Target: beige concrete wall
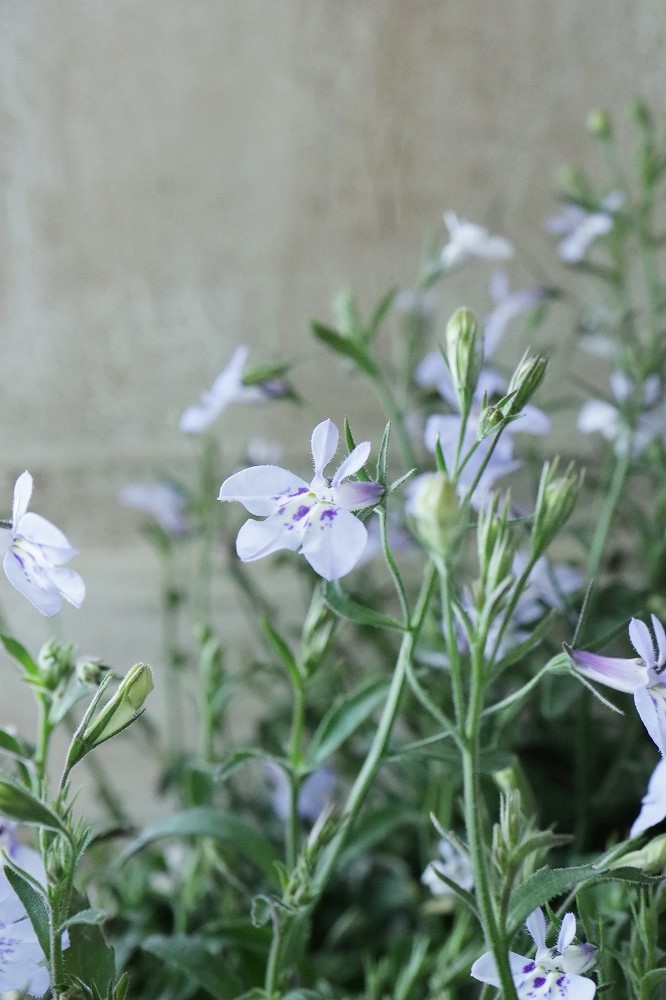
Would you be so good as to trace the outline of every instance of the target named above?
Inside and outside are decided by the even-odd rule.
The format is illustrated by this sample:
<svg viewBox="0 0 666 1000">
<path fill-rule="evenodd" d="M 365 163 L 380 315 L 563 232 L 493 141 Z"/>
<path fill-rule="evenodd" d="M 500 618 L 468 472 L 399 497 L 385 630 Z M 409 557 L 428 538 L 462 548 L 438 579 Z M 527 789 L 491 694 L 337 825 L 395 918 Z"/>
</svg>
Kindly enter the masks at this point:
<svg viewBox="0 0 666 1000">
<path fill-rule="evenodd" d="M 156 658 L 154 566 L 114 499 L 121 483 L 188 460 L 193 450 L 174 427 L 178 414 L 216 374 L 240 340 L 250 343 L 257 361 L 279 349 L 301 358 L 300 383 L 319 416 L 342 417 L 348 406 L 339 391 L 326 402 L 324 377 L 305 325 L 310 314 L 326 318 L 334 292 L 351 282 L 368 304 L 394 280 L 409 284 L 426 235 L 442 238 L 441 211 L 449 207 L 512 238 L 518 250 L 517 280 L 552 274 L 556 265 L 540 224 L 549 209 L 553 171 L 562 160 L 594 159 L 584 131 L 586 111 L 599 104 L 620 112 L 631 95 L 640 92 L 663 111 L 666 80 L 664 6 L 657 0 L 213 0 L 0 0 L 0 325 L 3 441 L 0 486 L 7 511 L 16 474 L 28 466 L 37 480 L 34 507 L 57 522 L 84 551 L 78 563 L 90 593 L 81 612 L 67 611 L 59 628 L 122 667 L 132 658 Z M 2 584 L 0 599 L 27 639 L 47 635 L 47 625 Z M 263 416 L 236 409 L 218 425 L 221 440 L 261 431 Z M 270 428 L 299 452 L 311 424 L 284 410 Z M 358 402 L 356 415 L 365 434 L 379 424 L 373 401 Z"/>
</svg>

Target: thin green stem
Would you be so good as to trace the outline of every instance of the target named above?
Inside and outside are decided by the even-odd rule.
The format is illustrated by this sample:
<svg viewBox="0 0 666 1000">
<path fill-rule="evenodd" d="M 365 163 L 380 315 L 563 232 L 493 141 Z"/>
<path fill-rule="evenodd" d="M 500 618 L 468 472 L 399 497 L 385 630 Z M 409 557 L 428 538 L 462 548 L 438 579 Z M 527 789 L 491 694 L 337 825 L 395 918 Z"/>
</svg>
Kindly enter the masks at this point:
<svg viewBox="0 0 666 1000">
<path fill-rule="evenodd" d="M 381 372 L 377 368 L 373 381 L 374 386 L 386 413 L 391 422 L 391 426 L 397 434 L 398 446 L 405 469 L 412 469 L 418 464 L 404 423 L 403 414 L 384 380 Z"/>
<path fill-rule="evenodd" d="M 459 730 L 462 726 L 464 715 L 464 691 L 460 659 L 453 618 L 452 598 L 449 571 L 443 560 L 439 560 L 437 564 L 440 587 L 442 610 L 444 622 L 444 631 L 450 668 L 452 691 L 456 720 Z"/>
<path fill-rule="evenodd" d="M 618 503 L 620 499 L 629 468 L 630 462 L 631 441 L 629 441 L 624 453 L 618 457 L 608 489 L 605 493 L 597 522 L 594 531 L 590 547 L 588 562 L 588 579 L 592 580 L 596 578 L 601 567 L 605 546 Z"/>
<path fill-rule="evenodd" d="M 298 802 L 300 787 L 300 779 L 296 773 L 301 763 L 302 752 L 301 748 L 305 705 L 304 691 L 302 687 L 295 687 L 290 738 L 289 743 L 289 758 L 292 770 L 289 779 L 289 797 L 287 821 L 285 825 L 285 857 L 287 870 L 291 872 L 296 865 L 299 847 L 299 825 Z"/>
<path fill-rule="evenodd" d="M 379 510 L 381 541 L 384 557 L 396 588 L 400 604 L 403 617 L 403 621 L 407 624 L 410 618 L 410 608 L 404 585 L 396 563 L 388 543 L 387 534 L 387 517 L 385 509 L 380 508 Z"/>
</svg>

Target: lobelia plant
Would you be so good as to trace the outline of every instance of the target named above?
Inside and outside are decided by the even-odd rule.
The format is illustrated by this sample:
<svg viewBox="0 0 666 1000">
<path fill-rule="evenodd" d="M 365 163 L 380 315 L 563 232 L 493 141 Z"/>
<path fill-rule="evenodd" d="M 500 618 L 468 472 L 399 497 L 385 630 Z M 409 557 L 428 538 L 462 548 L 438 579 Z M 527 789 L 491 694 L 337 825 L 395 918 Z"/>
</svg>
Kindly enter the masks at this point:
<svg viewBox="0 0 666 1000">
<path fill-rule="evenodd" d="M 301 477 L 263 457 L 249 462 L 250 442 L 223 456 L 215 423 L 235 403 L 301 403 L 282 360 L 248 369 L 248 348 L 240 346 L 200 402 L 184 410 L 179 425 L 198 455 L 191 483 L 158 469 L 156 480 L 125 487 L 118 499 L 149 517 L 146 534 L 162 561 L 164 725 L 140 717 L 154 681 L 150 668 L 139 662 L 107 697 L 114 675 L 93 656 L 78 661 L 71 646 L 51 640 L 36 657 L 8 634 L 0 639 L 37 699 L 38 721 L 33 745 L 8 727 L 0 729 L 3 874 L 0 884 L 0 989 L 59 1000 L 485 1000 L 656 999 L 666 984 L 663 820 L 666 816 L 666 777 L 647 737 L 664 753 L 664 531 L 664 289 L 659 277 L 658 190 L 666 165 L 666 137 L 642 105 L 635 105 L 636 170 L 629 176 L 606 114 L 592 115 L 590 129 L 605 153 L 610 176 L 598 185 L 572 169 L 564 175 L 563 210 L 549 221 L 558 259 L 586 288 L 574 325 L 581 349 L 604 358 L 614 397 L 601 400 L 605 379 L 570 401 L 582 434 L 602 433 L 603 462 L 577 467 L 578 441 L 564 462 L 554 457 L 549 435 L 560 416 L 549 404 L 543 318 L 568 300 L 553 281 L 512 293 L 507 273 L 493 274 L 483 323 L 448 290 L 458 269 L 511 261 L 514 249 L 506 238 L 446 211 L 444 245 L 424 261 L 413 288 L 387 292 L 366 319 L 353 293 L 338 297 L 335 323 L 312 322 L 315 341 L 346 364 L 350 390 L 360 382 L 374 393 L 388 422 L 380 440 L 357 442 L 348 420 L 341 433 L 324 411 L 311 434 L 312 476 Z M 75 553 L 58 528 L 26 510 L 33 482 L 25 472 L 16 484 L 13 517 L 2 523 L 8 579 L 46 616 L 84 599 L 83 582 L 66 564 Z M 161 816 L 138 831 L 102 769 L 98 747 L 130 726 L 145 733 L 160 770 Z M 79 818 L 73 779 L 87 766 L 112 826 L 94 827 Z M 512 366 L 499 341 L 517 321 L 530 333 L 528 351 Z M 636 716 L 597 691 L 596 683 L 635 697 Z M 244 623 L 242 649 L 224 636 L 232 616 Z M 436 296 L 446 295 L 450 317 L 440 333 Z M 32 848 L 16 838 L 23 824 L 38 831 Z M 627 622 L 635 658 L 618 645 Z M 649 482 L 657 519 L 639 492 Z M 52 739 L 57 730 L 67 737 L 64 756 Z M 251 515 L 240 524 L 236 503 Z"/>
</svg>

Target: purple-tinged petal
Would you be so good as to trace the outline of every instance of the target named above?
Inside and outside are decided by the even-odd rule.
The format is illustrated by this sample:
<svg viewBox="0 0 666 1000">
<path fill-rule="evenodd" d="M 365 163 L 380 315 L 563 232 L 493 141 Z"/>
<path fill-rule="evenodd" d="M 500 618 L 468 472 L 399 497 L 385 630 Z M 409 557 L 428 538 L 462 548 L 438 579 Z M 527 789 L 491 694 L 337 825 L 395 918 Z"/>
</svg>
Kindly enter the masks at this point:
<svg viewBox="0 0 666 1000">
<path fill-rule="evenodd" d="M 655 652 L 653 639 L 646 624 L 636 618 L 632 618 L 629 625 L 628 632 L 631 643 L 646 667 L 651 667 L 655 665 Z"/>
<path fill-rule="evenodd" d="M 356 446 L 340 465 L 333 478 L 331 484 L 334 489 L 337 489 L 343 480 L 359 471 L 366 462 L 370 454 L 371 448 L 371 443 L 367 441 Z"/>
<path fill-rule="evenodd" d="M 578 945 L 569 944 L 563 951 L 563 969 L 567 974 L 576 976 L 589 970 L 595 965 L 597 960 L 598 948 L 589 943 L 583 943 Z"/>
<path fill-rule="evenodd" d="M 237 501 L 243 504 L 250 513 L 260 516 L 268 515 L 274 512 L 281 502 L 300 493 L 309 493 L 309 485 L 298 476 L 278 466 L 264 465 L 241 470 L 225 480 L 220 489 L 218 499 L 222 501 Z"/>
<path fill-rule="evenodd" d="M 663 757 L 666 756 L 666 702 L 663 697 L 653 693 L 654 690 L 642 685 L 634 691 L 634 700 L 636 709 L 648 733 L 655 743 Z"/>
<path fill-rule="evenodd" d="M 352 570 L 363 553 L 367 540 L 367 531 L 364 525 L 352 514 L 342 508 L 337 508 L 327 504 L 315 504 L 303 530 L 302 551 L 306 559 L 317 573 L 325 579 L 331 581 L 340 578 Z"/>
<path fill-rule="evenodd" d="M 323 479 L 323 474 L 326 467 L 332 459 L 338 447 L 339 435 L 337 428 L 329 418 L 318 424 L 312 432 L 311 445 L 315 479 Z"/>
<path fill-rule="evenodd" d="M 15 536 L 41 547 L 47 547 L 54 550 L 63 552 L 63 558 L 70 558 L 78 553 L 77 549 L 72 548 L 66 536 L 52 523 L 40 515 L 29 512 L 21 517 L 15 530 Z"/>
<path fill-rule="evenodd" d="M 32 567 L 32 560 L 24 557 L 11 549 L 5 554 L 3 564 L 5 573 L 10 583 L 32 603 L 34 607 L 46 616 L 52 616 L 60 610 L 63 598 L 56 589 L 48 585 L 48 580 L 41 581 L 36 576 Z"/>
<path fill-rule="evenodd" d="M 662 759 L 655 768 L 649 780 L 647 790 L 643 798 L 640 812 L 633 824 L 630 831 L 631 838 L 637 836 L 666 818 L 666 760 Z"/>
<path fill-rule="evenodd" d="M 546 923 L 544 915 L 541 909 L 537 908 L 529 915 L 526 921 L 526 927 L 535 944 L 538 952 L 545 947 L 546 935 Z"/>
<path fill-rule="evenodd" d="M 18 523 L 27 511 L 33 488 L 33 478 L 26 469 L 19 477 L 16 482 L 14 490 L 12 518 L 14 531 Z"/>
<path fill-rule="evenodd" d="M 614 689 L 627 693 L 632 693 L 647 683 L 647 670 L 638 659 L 608 657 L 581 650 L 574 650 L 567 647 L 567 651 L 581 673 L 589 679 L 602 683 Z"/>
<path fill-rule="evenodd" d="M 298 813 L 301 818 L 314 824 L 321 813 L 331 801 L 336 782 L 335 772 L 329 767 L 319 767 L 308 775 L 304 780 L 300 788 L 298 798 Z"/>
<path fill-rule="evenodd" d="M 383 487 L 378 482 L 368 481 L 358 481 L 344 481 L 337 489 L 335 493 L 335 503 L 347 510 L 357 510 L 377 504 L 383 493 Z"/>
<path fill-rule="evenodd" d="M 569 912 L 564 915 L 558 936 L 557 943 L 557 950 L 563 955 L 564 949 L 571 944 L 575 936 L 576 930 L 576 919 L 573 913 Z"/>
<path fill-rule="evenodd" d="M 651 617 L 654 635 L 657 643 L 658 656 L 656 665 L 660 667 L 663 666 L 666 661 L 666 633 L 660 620 L 652 613 Z"/>
<path fill-rule="evenodd" d="M 303 519 L 286 521 L 283 514 L 274 514 L 262 521 L 249 520 L 244 523 L 237 535 L 236 550 L 239 557 L 243 562 L 255 561 L 274 552 L 285 549 L 296 552 L 300 547 L 305 523 L 310 512 L 310 507 L 304 507 Z"/>
</svg>

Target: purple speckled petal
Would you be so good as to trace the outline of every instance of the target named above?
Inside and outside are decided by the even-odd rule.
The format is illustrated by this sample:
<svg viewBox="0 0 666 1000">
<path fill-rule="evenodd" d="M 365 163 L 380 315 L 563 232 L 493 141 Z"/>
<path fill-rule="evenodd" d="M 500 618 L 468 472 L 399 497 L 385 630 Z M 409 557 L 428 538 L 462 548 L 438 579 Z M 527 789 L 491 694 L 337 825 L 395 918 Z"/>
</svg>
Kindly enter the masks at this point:
<svg viewBox="0 0 666 1000">
<path fill-rule="evenodd" d="M 325 504 L 315 504 L 304 528 L 302 547 L 303 555 L 318 574 L 329 581 L 337 579 L 351 571 L 361 557 L 367 541 L 367 531 L 364 525 L 348 511 Z"/>
<path fill-rule="evenodd" d="M 260 516 L 272 514 L 280 504 L 281 500 L 309 491 L 309 485 L 298 476 L 278 466 L 264 465 L 242 470 L 225 480 L 221 487 L 218 499 L 222 501 L 237 501 L 243 504 L 249 513 Z"/>
<path fill-rule="evenodd" d="M 49 617 L 58 612 L 62 605 L 63 597 L 55 587 L 50 585 L 42 573 L 38 576 L 33 565 L 33 561 L 23 554 L 17 553 L 11 549 L 6 552 L 3 564 L 6 575 L 10 583 L 21 593 L 43 614 Z"/>
<path fill-rule="evenodd" d="M 300 547 L 305 523 L 310 512 L 310 508 L 304 507 L 304 512 L 301 518 L 286 520 L 284 515 L 276 513 L 262 521 L 257 521 L 250 519 L 242 526 L 237 537 L 236 549 L 239 557 L 244 562 L 255 561 L 274 552 L 285 549 L 296 552 Z"/>
</svg>

